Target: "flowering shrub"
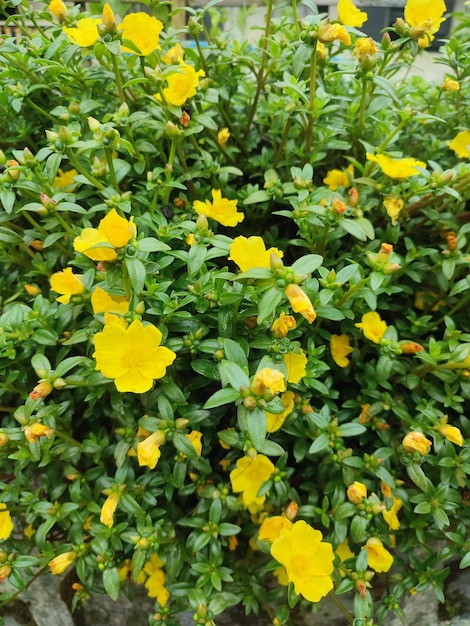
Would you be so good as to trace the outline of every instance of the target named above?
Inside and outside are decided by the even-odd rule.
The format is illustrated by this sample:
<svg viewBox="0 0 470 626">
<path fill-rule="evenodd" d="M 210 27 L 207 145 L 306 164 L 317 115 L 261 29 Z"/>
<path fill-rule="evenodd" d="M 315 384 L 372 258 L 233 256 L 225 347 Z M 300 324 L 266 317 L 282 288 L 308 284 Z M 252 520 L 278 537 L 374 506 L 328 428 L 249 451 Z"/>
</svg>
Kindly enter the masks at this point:
<svg viewBox="0 0 470 626">
<path fill-rule="evenodd" d="M 302 19 L 295 3 L 274 13 L 269 0 L 264 31 L 258 44 L 235 39 L 229 30 L 211 39 L 203 20 L 214 4 L 189 12 L 188 28 L 177 32 L 164 14 L 133 13 L 118 19 L 107 4 L 98 18 L 56 0 L 34 13 L 27 2 L 15 0 L 9 22 L 19 33 L 0 42 L 1 112 L 1 279 L 0 578 L 12 586 L 0 586 L 0 608 L 41 573 L 76 568 L 72 608 L 96 591 L 115 597 L 142 583 L 156 603 L 148 624 L 174 623 L 177 612 L 189 609 L 206 626 L 231 605 L 242 603 L 247 613 L 267 612 L 276 625 L 285 624 L 296 605 L 306 611 L 328 595 L 341 605 L 344 593 L 354 597 L 352 612 L 343 608 L 346 623 L 379 624 L 390 609 L 400 614 L 401 599 L 432 586 L 441 602 L 450 561 L 470 565 L 468 529 L 469 418 L 464 412 L 470 397 L 469 262 L 470 44 L 457 36 L 443 42 L 438 60 L 446 69 L 443 81 L 431 83 L 405 73 L 422 48 L 429 47 L 447 13 L 443 0 L 408 0 L 403 16 L 376 42 L 359 31 L 368 17 L 349 0 L 339 0 L 339 21 L 331 20 L 306 1 Z M 386 578 L 387 596 L 378 595 L 380 578 Z"/>
</svg>

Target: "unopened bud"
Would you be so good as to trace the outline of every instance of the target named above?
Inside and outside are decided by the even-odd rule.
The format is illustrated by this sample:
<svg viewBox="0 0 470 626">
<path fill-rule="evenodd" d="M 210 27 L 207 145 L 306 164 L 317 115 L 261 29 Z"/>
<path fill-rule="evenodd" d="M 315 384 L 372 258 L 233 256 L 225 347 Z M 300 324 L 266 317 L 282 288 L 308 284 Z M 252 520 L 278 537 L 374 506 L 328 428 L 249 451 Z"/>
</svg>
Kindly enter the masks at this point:
<svg viewBox="0 0 470 626">
<path fill-rule="evenodd" d="M 33 389 L 29 395 L 33 400 L 37 400 L 45 397 L 49 395 L 52 391 L 53 387 L 49 381 L 45 380 L 39 382 Z"/>
</svg>

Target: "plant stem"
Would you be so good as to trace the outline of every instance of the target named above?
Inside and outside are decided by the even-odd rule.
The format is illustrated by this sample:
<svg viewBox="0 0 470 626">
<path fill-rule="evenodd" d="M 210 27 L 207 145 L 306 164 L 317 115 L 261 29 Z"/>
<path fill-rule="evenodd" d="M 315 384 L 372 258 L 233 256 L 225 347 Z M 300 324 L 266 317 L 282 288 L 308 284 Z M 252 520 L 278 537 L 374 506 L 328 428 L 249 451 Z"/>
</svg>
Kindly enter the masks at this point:
<svg viewBox="0 0 470 626">
<path fill-rule="evenodd" d="M 334 592 L 329 592 L 328 595 L 336 606 L 345 617 L 348 621 L 349 624 L 353 624 L 354 620 L 354 618 L 349 611 L 345 608 L 343 604 L 338 598 Z"/>
<path fill-rule="evenodd" d="M 337 308 L 343 304 L 347 300 L 351 297 L 351 295 L 357 291 L 365 285 L 369 280 L 369 276 L 360 280 L 356 283 L 344 293 L 342 297 L 333 305 Z"/>
<path fill-rule="evenodd" d="M 119 97 L 122 104 L 126 101 L 123 89 L 121 76 L 119 67 L 116 55 L 113 54 L 111 55 L 113 68 L 116 80 L 116 84 L 118 91 Z"/>
<path fill-rule="evenodd" d="M 113 151 L 109 148 L 105 148 L 106 159 L 113 188 L 119 193 L 120 191 L 116 176 L 113 160 Z"/>
<path fill-rule="evenodd" d="M 309 97 L 309 114 L 306 132 L 306 157 L 309 161 L 312 142 L 312 137 L 313 125 L 315 117 L 315 103 L 316 81 L 316 63 L 317 57 L 316 52 L 317 44 L 317 40 L 315 40 L 311 57 L 310 70 L 310 82 L 309 86 L 310 90 Z"/>
<path fill-rule="evenodd" d="M 293 18 L 297 34 L 300 34 L 300 26 L 298 18 L 297 4 L 297 0 L 292 0 L 292 6 Z"/>
<path fill-rule="evenodd" d="M 183 170 L 188 177 L 187 179 L 187 183 L 191 198 L 194 201 L 197 197 L 197 193 L 194 184 L 193 180 L 190 178 L 191 174 L 190 168 L 188 166 L 185 157 L 184 152 L 182 148 L 181 143 L 178 142 L 176 147 L 177 151 L 178 158 L 182 166 Z"/>
<path fill-rule="evenodd" d="M 78 172 L 82 175 L 99 190 L 104 190 L 106 187 L 86 170 L 72 152 L 70 148 L 66 148 L 65 151 L 68 158 L 70 162 Z"/>
<path fill-rule="evenodd" d="M 164 206 L 168 204 L 171 192 L 171 188 L 169 185 L 172 176 L 174 159 L 176 154 L 177 144 L 177 140 L 174 138 L 172 138 L 170 148 L 170 150 L 166 166 L 165 167 L 166 181 L 168 185 L 164 190 L 164 194 L 162 200 Z"/>
<path fill-rule="evenodd" d="M 78 441 L 72 437 L 61 431 L 55 430 L 54 431 L 55 435 L 66 442 L 72 445 L 77 447 L 81 446 L 81 442 Z"/>
<path fill-rule="evenodd" d="M 209 69 L 207 65 L 206 60 L 203 53 L 201 45 L 200 46 L 199 34 L 195 34 L 195 41 L 198 52 L 201 62 L 202 67 L 204 71 L 206 77 L 210 76 L 209 75 Z"/>
</svg>

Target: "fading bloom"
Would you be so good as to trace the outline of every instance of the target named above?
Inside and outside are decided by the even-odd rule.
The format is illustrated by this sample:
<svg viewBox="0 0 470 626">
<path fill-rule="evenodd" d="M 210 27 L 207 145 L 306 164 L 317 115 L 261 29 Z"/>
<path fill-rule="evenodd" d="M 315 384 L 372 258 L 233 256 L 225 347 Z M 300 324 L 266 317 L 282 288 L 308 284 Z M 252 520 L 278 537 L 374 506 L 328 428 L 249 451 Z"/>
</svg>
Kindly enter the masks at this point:
<svg viewBox="0 0 470 626">
<path fill-rule="evenodd" d="M 459 428 L 454 426 L 444 423 L 439 426 L 438 430 L 439 434 L 445 438 L 449 441 L 459 446 L 463 446 L 464 440 L 462 434 Z"/>
<path fill-rule="evenodd" d="M 166 436 L 163 430 L 157 430 L 142 441 L 137 444 L 137 452 L 138 462 L 140 466 L 147 466 L 151 469 L 155 468 L 161 455 L 160 446 L 164 444 L 166 440 Z"/>
<path fill-rule="evenodd" d="M 63 295 L 55 299 L 59 302 L 64 304 L 68 304 L 72 296 L 79 295 L 86 291 L 83 282 L 83 275 L 73 273 L 72 268 L 66 268 L 65 270 L 54 273 L 50 278 L 51 289 L 56 292 Z"/>
<path fill-rule="evenodd" d="M 316 313 L 310 300 L 306 294 L 298 285 L 291 283 L 286 288 L 285 293 L 292 307 L 293 311 L 301 314 L 309 323 L 313 323 L 316 318 Z"/>
<path fill-rule="evenodd" d="M 52 559 L 48 564 L 50 569 L 51 574 L 55 575 L 62 574 L 76 559 L 78 555 L 75 551 L 68 551 L 57 556 Z"/>
<path fill-rule="evenodd" d="M 325 24 L 320 27 L 318 31 L 318 37 L 320 42 L 325 43 L 329 43 L 337 40 L 342 42 L 344 45 L 349 46 L 351 43 L 351 39 L 349 34 L 347 30 L 341 25 L 336 23 L 334 24 Z"/>
<path fill-rule="evenodd" d="M 168 104 L 175 106 L 181 106 L 190 98 L 196 95 L 197 89 L 199 82 L 199 78 L 206 76 L 203 70 L 196 71 L 194 67 L 185 63 L 182 59 L 178 59 L 180 64 L 178 70 L 169 74 L 166 78 L 167 87 L 163 89 L 163 97 Z"/>
<path fill-rule="evenodd" d="M 198 456 L 201 456 L 202 450 L 202 433 L 198 431 L 194 430 L 187 434 L 185 435 L 192 444 L 195 449 Z"/>
<path fill-rule="evenodd" d="M 282 338 L 286 336 L 289 331 L 296 328 L 296 322 L 294 317 L 290 315 L 286 315 L 283 311 L 280 315 L 273 323 L 271 327 L 274 337 L 278 338 Z"/>
<path fill-rule="evenodd" d="M 356 481 L 350 485 L 347 489 L 347 494 L 348 500 L 352 503 L 356 505 L 361 503 L 367 496 L 367 489 L 365 485 L 360 482 Z"/>
<path fill-rule="evenodd" d="M 53 390 L 53 386 L 49 381 L 45 380 L 41 380 L 32 390 L 29 395 L 33 400 L 37 400 L 41 398 L 47 397 Z"/>
<path fill-rule="evenodd" d="M 280 398 L 285 408 L 283 412 L 279 414 L 275 414 L 265 411 L 266 418 L 267 422 L 266 428 L 268 433 L 275 432 L 279 430 L 282 426 L 284 422 L 287 417 L 294 409 L 294 400 L 295 396 L 294 392 L 288 390 L 281 395 Z"/>
<path fill-rule="evenodd" d="M 288 374 L 287 377 L 287 381 L 290 383 L 296 384 L 300 382 L 302 378 L 306 375 L 306 368 L 308 361 L 306 354 L 302 351 L 299 353 L 291 351 L 283 356 L 284 362 L 286 366 Z"/>
<path fill-rule="evenodd" d="M 387 572 L 391 567 L 393 563 L 393 557 L 385 548 L 381 540 L 376 537 L 372 537 L 367 540 L 366 544 L 362 549 L 367 549 L 368 561 L 368 566 L 375 570 L 377 572 Z"/>
<path fill-rule="evenodd" d="M 107 497 L 102 507 L 100 517 L 100 521 L 108 527 L 112 527 L 114 524 L 114 516 L 120 497 L 120 493 L 116 491 L 112 491 Z"/>
<path fill-rule="evenodd" d="M 48 6 L 49 10 L 52 14 L 55 17 L 61 21 L 67 16 L 67 8 L 62 0 L 52 0 Z"/>
<path fill-rule="evenodd" d="M 270 261 L 272 252 L 280 258 L 284 256 L 283 252 L 276 248 L 272 247 L 267 250 L 264 242 L 262 238 L 258 236 L 252 236 L 247 238 L 243 236 L 237 236 L 230 245 L 230 255 L 228 259 L 234 261 L 243 272 L 253 268 L 270 268 Z"/>
<path fill-rule="evenodd" d="M 376 42 L 370 37 L 361 37 L 356 40 L 353 54 L 357 56 L 358 60 L 360 61 L 364 60 L 367 56 L 372 57 L 377 53 L 377 49 Z"/>
<path fill-rule="evenodd" d="M 0 540 L 8 539 L 13 531 L 14 527 L 11 517 L 10 512 L 9 512 L 5 503 L 0 502 Z"/>
<path fill-rule="evenodd" d="M 403 447 L 406 451 L 411 453 L 415 451 L 419 452 L 422 455 L 426 455 L 429 451 L 431 447 L 431 441 L 426 438 L 424 434 L 418 431 L 411 431 L 405 436 L 402 442 Z"/>
<path fill-rule="evenodd" d="M 332 578 L 334 554 L 331 544 L 322 541 L 322 533 L 314 529 L 301 519 L 294 523 L 291 528 L 281 530 L 279 535 L 273 542 L 271 548 L 271 554 L 286 569 L 288 580 L 294 584 L 295 592 L 302 595 L 311 602 L 317 602 L 334 588 Z"/>
<path fill-rule="evenodd" d="M 264 520 L 260 528 L 258 536 L 259 540 L 264 540 L 272 543 L 276 539 L 278 538 L 282 530 L 292 530 L 293 525 L 292 522 L 282 515 L 283 516 L 275 516 L 267 518 Z"/>
<path fill-rule="evenodd" d="M 470 130 L 465 130 L 458 133 L 453 140 L 447 142 L 447 145 L 461 158 L 470 158 Z"/>
<path fill-rule="evenodd" d="M 208 199 L 204 202 L 198 200 L 194 201 L 193 206 L 198 215 L 204 215 L 215 220 L 224 226 L 234 227 L 245 218 L 244 214 L 237 212 L 237 200 L 231 200 L 222 197 L 222 191 L 214 188 L 212 191 L 212 204 Z"/>
<path fill-rule="evenodd" d="M 394 498 L 391 508 L 386 510 L 382 510 L 382 514 L 384 519 L 388 525 L 390 530 L 398 530 L 400 527 L 400 523 L 397 515 L 399 510 L 403 507 L 403 501 L 399 498 Z"/>
<path fill-rule="evenodd" d="M 393 226 L 396 224 L 399 216 L 404 206 L 404 200 L 396 196 L 391 195 L 383 199 L 383 203 L 387 213 L 391 220 Z"/>
<path fill-rule="evenodd" d="M 179 59 L 184 57 L 184 50 L 178 41 L 174 46 L 170 47 L 167 51 L 162 57 L 163 62 L 168 65 L 174 65 L 178 63 Z"/>
<path fill-rule="evenodd" d="M 385 321 L 383 321 L 378 313 L 374 311 L 372 311 L 363 315 L 360 323 L 356 323 L 355 326 L 361 329 L 366 338 L 378 344 L 383 337 L 387 329 L 387 325 Z"/>
<path fill-rule="evenodd" d="M 350 176 L 354 176 L 354 167 L 351 163 L 345 170 L 334 169 L 327 172 L 327 176 L 323 179 L 323 183 L 327 185 L 331 191 L 336 191 L 340 187 L 349 188 L 351 185 Z"/>
<path fill-rule="evenodd" d="M 331 355 L 333 359 L 338 366 L 344 368 L 350 364 L 350 360 L 346 357 L 353 351 L 353 349 L 350 344 L 350 339 L 348 335 L 344 334 L 338 335 L 332 333 L 330 340 L 330 349 Z"/>
<path fill-rule="evenodd" d="M 241 492 L 242 503 L 250 512 L 255 513 L 261 509 L 266 498 L 266 495 L 258 496 L 258 493 L 263 483 L 267 481 L 274 472 L 275 468 L 269 458 L 262 454 L 257 454 L 254 458 L 247 456 L 238 459 L 235 469 L 230 472 L 230 478 L 233 492 L 237 493 Z"/>
<path fill-rule="evenodd" d="M 384 154 L 380 154 L 374 155 L 368 152 L 366 156 L 369 161 L 377 163 L 385 175 L 391 178 L 402 179 L 407 178 L 419 174 L 418 166 L 424 169 L 426 168 L 426 163 L 412 158 L 394 158 Z"/>
<path fill-rule="evenodd" d="M 160 346 L 162 339 L 162 333 L 154 326 L 150 324 L 145 326 L 138 320 L 134 320 L 130 326 L 125 328 L 117 324 L 105 325 L 103 331 L 98 333 L 94 336 L 95 350 L 93 356 L 96 360 L 96 369 L 108 378 L 115 379 L 116 388 L 121 392 L 144 393 L 151 388 L 154 380 L 165 376 L 167 367 L 172 364 L 177 354 L 165 347 Z"/>
<path fill-rule="evenodd" d="M 94 314 L 107 313 L 112 313 L 120 315 L 125 315 L 129 310 L 129 301 L 123 296 L 117 296 L 109 294 L 99 286 L 97 286 L 91 296 L 91 302 Z"/>
<path fill-rule="evenodd" d="M 99 38 L 98 24 L 99 25 L 103 24 L 101 18 L 87 18 L 89 17 L 78 20 L 76 27 L 63 27 L 64 32 L 72 43 L 80 46 L 81 47 L 91 47 L 96 43 Z"/>
<path fill-rule="evenodd" d="M 25 437 L 30 443 L 34 443 L 38 438 L 43 437 L 50 438 L 54 435 L 55 431 L 51 428 L 39 422 L 35 422 L 25 428 Z"/>
<path fill-rule="evenodd" d="M 122 39 L 131 41 L 138 49 L 141 56 L 147 56 L 159 48 L 159 35 L 163 28 L 162 22 L 156 18 L 144 12 L 136 12 L 127 14 L 119 25 L 118 30 L 122 31 Z M 122 49 L 125 52 L 135 54 L 135 50 L 128 48 L 123 44 Z"/>
<path fill-rule="evenodd" d="M 261 368 L 255 375 L 251 383 L 251 391 L 256 395 L 261 396 L 268 392 L 275 394 L 286 391 L 284 374 L 280 371 L 276 369 L 266 368 Z"/>
<path fill-rule="evenodd" d="M 460 90 L 460 83 L 457 81 L 449 77 L 445 77 L 443 82 L 442 89 L 445 91 L 456 92 Z"/>
<path fill-rule="evenodd" d="M 360 28 L 367 21 L 368 17 L 367 13 L 362 11 L 355 6 L 352 0 L 338 0 L 338 5 L 337 5 L 339 21 L 346 26 L 357 28 Z"/>
</svg>

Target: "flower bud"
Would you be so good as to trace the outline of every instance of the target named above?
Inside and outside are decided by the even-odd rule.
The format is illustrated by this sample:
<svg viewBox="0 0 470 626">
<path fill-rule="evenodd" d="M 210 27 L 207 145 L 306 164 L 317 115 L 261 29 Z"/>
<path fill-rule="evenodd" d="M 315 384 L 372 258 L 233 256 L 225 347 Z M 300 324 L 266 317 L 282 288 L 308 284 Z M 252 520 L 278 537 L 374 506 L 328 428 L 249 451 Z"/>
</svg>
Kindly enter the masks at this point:
<svg viewBox="0 0 470 626">
<path fill-rule="evenodd" d="M 404 354 L 414 354 L 420 352 L 424 350 L 424 347 L 420 344 L 416 342 L 410 341 L 408 341 L 400 344 L 401 352 Z"/>
<path fill-rule="evenodd" d="M 115 34 L 117 31 L 117 26 L 116 19 L 114 13 L 109 4 L 110 3 L 105 3 L 102 13 L 102 18 L 103 24 L 107 33 L 111 34 Z"/>
<path fill-rule="evenodd" d="M 43 380 L 38 383 L 32 390 L 29 395 L 33 400 L 38 400 L 39 398 L 43 398 L 49 395 L 53 391 L 53 387 L 51 383 L 47 380 Z"/>
<path fill-rule="evenodd" d="M 417 451 L 422 455 L 426 455 L 429 451 L 431 447 L 431 441 L 426 438 L 424 434 L 418 431 L 411 431 L 403 438 L 402 444 L 405 450 L 410 453 Z"/>
</svg>

